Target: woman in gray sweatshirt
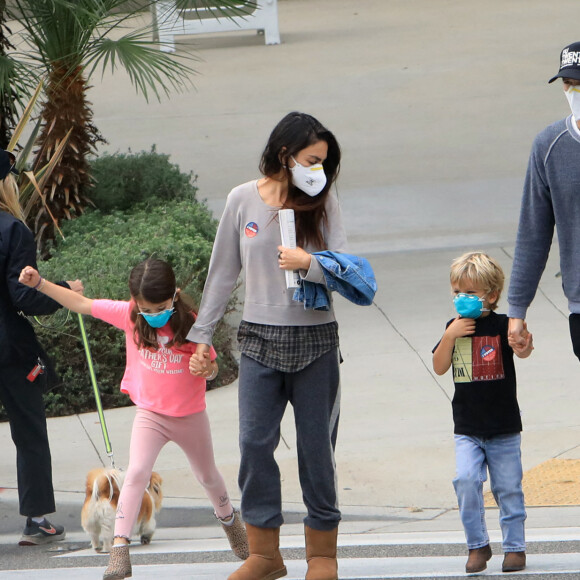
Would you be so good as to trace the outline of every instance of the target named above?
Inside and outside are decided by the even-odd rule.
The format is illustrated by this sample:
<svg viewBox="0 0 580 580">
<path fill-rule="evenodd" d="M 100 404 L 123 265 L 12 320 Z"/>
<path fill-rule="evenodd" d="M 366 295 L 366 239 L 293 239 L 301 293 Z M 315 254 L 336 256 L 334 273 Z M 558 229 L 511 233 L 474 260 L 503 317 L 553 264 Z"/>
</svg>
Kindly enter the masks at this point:
<svg viewBox="0 0 580 580">
<path fill-rule="evenodd" d="M 339 172 L 340 148 L 333 134 L 310 115 L 294 112 L 284 117 L 273 130 L 262 156 L 260 167 L 263 177 L 236 187 L 230 193 L 218 228 L 198 317 L 187 338 L 200 344 L 191 364 L 192 373 L 204 373 L 203 357 L 209 348 L 215 326 L 222 316 L 240 273 L 244 272 L 245 296 L 242 321 L 238 333 L 241 355 L 239 374 L 240 465 L 239 482 L 242 493 L 242 510 L 248 533 L 250 557 L 228 580 L 273 580 L 287 574 L 279 549 L 279 533 L 282 522 L 280 471 L 273 455 L 280 438 L 280 424 L 288 402 L 294 407 L 300 482 L 308 514 L 304 519 L 308 562 L 308 578 L 337 579 L 336 544 L 340 512 L 338 508 L 334 452 L 338 425 L 340 393 L 338 327 L 331 304 L 329 311 L 306 310 L 303 304 L 292 300 L 294 288 L 287 288 L 285 270 L 297 270 L 303 280 L 324 284 L 324 276 L 313 252 L 325 249 L 341 252 L 346 250 L 346 239 L 337 200 L 330 190 Z M 297 248 L 282 247 L 278 215 L 279 209 L 294 209 Z"/>
</svg>

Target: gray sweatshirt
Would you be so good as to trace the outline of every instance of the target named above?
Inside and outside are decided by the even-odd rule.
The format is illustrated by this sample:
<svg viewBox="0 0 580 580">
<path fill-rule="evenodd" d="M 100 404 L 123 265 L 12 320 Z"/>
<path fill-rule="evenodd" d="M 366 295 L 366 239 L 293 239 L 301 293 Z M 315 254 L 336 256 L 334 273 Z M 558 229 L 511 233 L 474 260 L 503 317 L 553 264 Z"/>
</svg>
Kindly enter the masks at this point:
<svg viewBox="0 0 580 580">
<path fill-rule="evenodd" d="M 546 127 L 534 140 L 525 181 L 513 266 L 508 295 L 509 308 L 508 315 L 514 318 L 524 318 L 537 290 L 548 256 L 556 226 L 560 251 L 560 263 L 563 287 L 571 312 L 580 313 L 580 137 L 572 125 L 573 121 L 571 116 Z"/>
<path fill-rule="evenodd" d="M 229 194 L 216 236 L 211 256 L 208 274 L 196 322 L 187 336 L 188 340 L 199 343 L 211 344 L 215 326 L 223 314 L 242 268 L 245 276 L 245 292 L 243 319 L 248 322 L 279 326 L 308 326 L 328 323 L 335 320 L 332 308 L 328 311 L 305 310 L 304 304 L 292 300 L 294 289 L 286 289 L 284 270 L 279 268 L 277 255 L 281 237 L 276 208 L 265 204 L 259 194 L 256 180 L 235 187 Z M 346 237 L 342 223 L 338 201 L 333 195 L 329 195 L 326 202 L 327 224 L 321 229 L 328 250 L 345 252 L 346 248 Z M 300 273 L 305 280 L 324 284 L 324 276 L 317 260 L 313 256 L 309 271 Z M 311 253 L 317 249 L 306 246 L 305 250 Z"/>
</svg>

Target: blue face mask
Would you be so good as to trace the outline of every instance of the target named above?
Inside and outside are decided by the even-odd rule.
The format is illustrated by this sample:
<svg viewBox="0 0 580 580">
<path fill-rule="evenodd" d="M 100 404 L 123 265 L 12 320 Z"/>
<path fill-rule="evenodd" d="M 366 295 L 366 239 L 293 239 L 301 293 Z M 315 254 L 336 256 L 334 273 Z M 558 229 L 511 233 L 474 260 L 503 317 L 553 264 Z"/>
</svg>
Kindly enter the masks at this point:
<svg viewBox="0 0 580 580">
<path fill-rule="evenodd" d="M 172 302 L 171 308 L 170 308 L 158 313 L 148 313 L 138 312 L 152 328 L 161 328 L 167 324 L 172 315 L 174 311 L 174 307 L 175 293 Z"/>
<path fill-rule="evenodd" d="M 484 298 L 481 298 L 476 295 L 472 294 L 459 293 L 453 298 L 454 305 L 458 314 L 462 317 L 476 319 L 480 317 L 483 312 L 489 310 L 484 307 Z"/>
</svg>

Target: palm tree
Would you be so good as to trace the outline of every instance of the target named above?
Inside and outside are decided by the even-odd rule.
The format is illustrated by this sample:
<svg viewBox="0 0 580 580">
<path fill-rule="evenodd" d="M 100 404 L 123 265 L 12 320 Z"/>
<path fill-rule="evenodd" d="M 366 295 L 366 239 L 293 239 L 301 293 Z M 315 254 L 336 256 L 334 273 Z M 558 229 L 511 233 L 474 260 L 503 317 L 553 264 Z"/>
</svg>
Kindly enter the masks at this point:
<svg viewBox="0 0 580 580">
<path fill-rule="evenodd" d="M 175 57 L 159 51 L 153 40 L 153 31 L 150 25 L 134 29 L 135 13 L 120 12 L 127 6 L 127 0 L 11 0 L 17 12 L 6 9 L 24 28 L 23 37 L 28 49 L 25 54 L 45 76 L 46 98 L 41 114 L 44 123 L 38 138 L 34 164 L 38 167 L 45 165 L 68 131 L 72 128 L 67 147 L 58 166 L 44 189 L 46 200 L 56 220 L 69 219 L 82 212 L 90 203 L 90 179 L 88 157 L 104 139 L 93 123 L 93 114 L 87 96 L 91 75 L 96 71 L 114 70 L 118 67 L 125 69 L 137 91 L 147 99 L 152 94 L 159 100 L 162 93 L 169 95 L 171 90 L 183 90 L 189 86 L 192 69 L 189 65 L 192 56 Z M 39 244 L 54 236 L 54 228 L 45 206 L 39 204 L 33 226 Z M 220 0 L 220 4 L 244 4 L 244 0 Z M 149 0 L 141 3 L 149 6 L 153 3 Z M 212 0 L 201 0 L 202 4 Z"/>
</svg>

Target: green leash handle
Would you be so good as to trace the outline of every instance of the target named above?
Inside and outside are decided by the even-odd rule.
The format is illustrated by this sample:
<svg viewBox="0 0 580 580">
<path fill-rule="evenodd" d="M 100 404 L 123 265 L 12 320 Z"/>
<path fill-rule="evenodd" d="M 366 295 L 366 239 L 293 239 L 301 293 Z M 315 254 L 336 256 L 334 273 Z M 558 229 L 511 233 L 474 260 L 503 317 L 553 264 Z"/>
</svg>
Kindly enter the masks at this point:
<svg viewBox="0 0 580 580">
<path fill-rule="evenodd" d="M 97 383 L 96 376 L 93 365 L 91 353 L 82 315 L 78 312 L 78 320 L 89 369 L 90 376 L 96 402 L 101 428 L 108 457 L 110 458 L 112 467 L 115 468 L 113 453 L 104 416 L 100 394 Z"/>
</svg>

